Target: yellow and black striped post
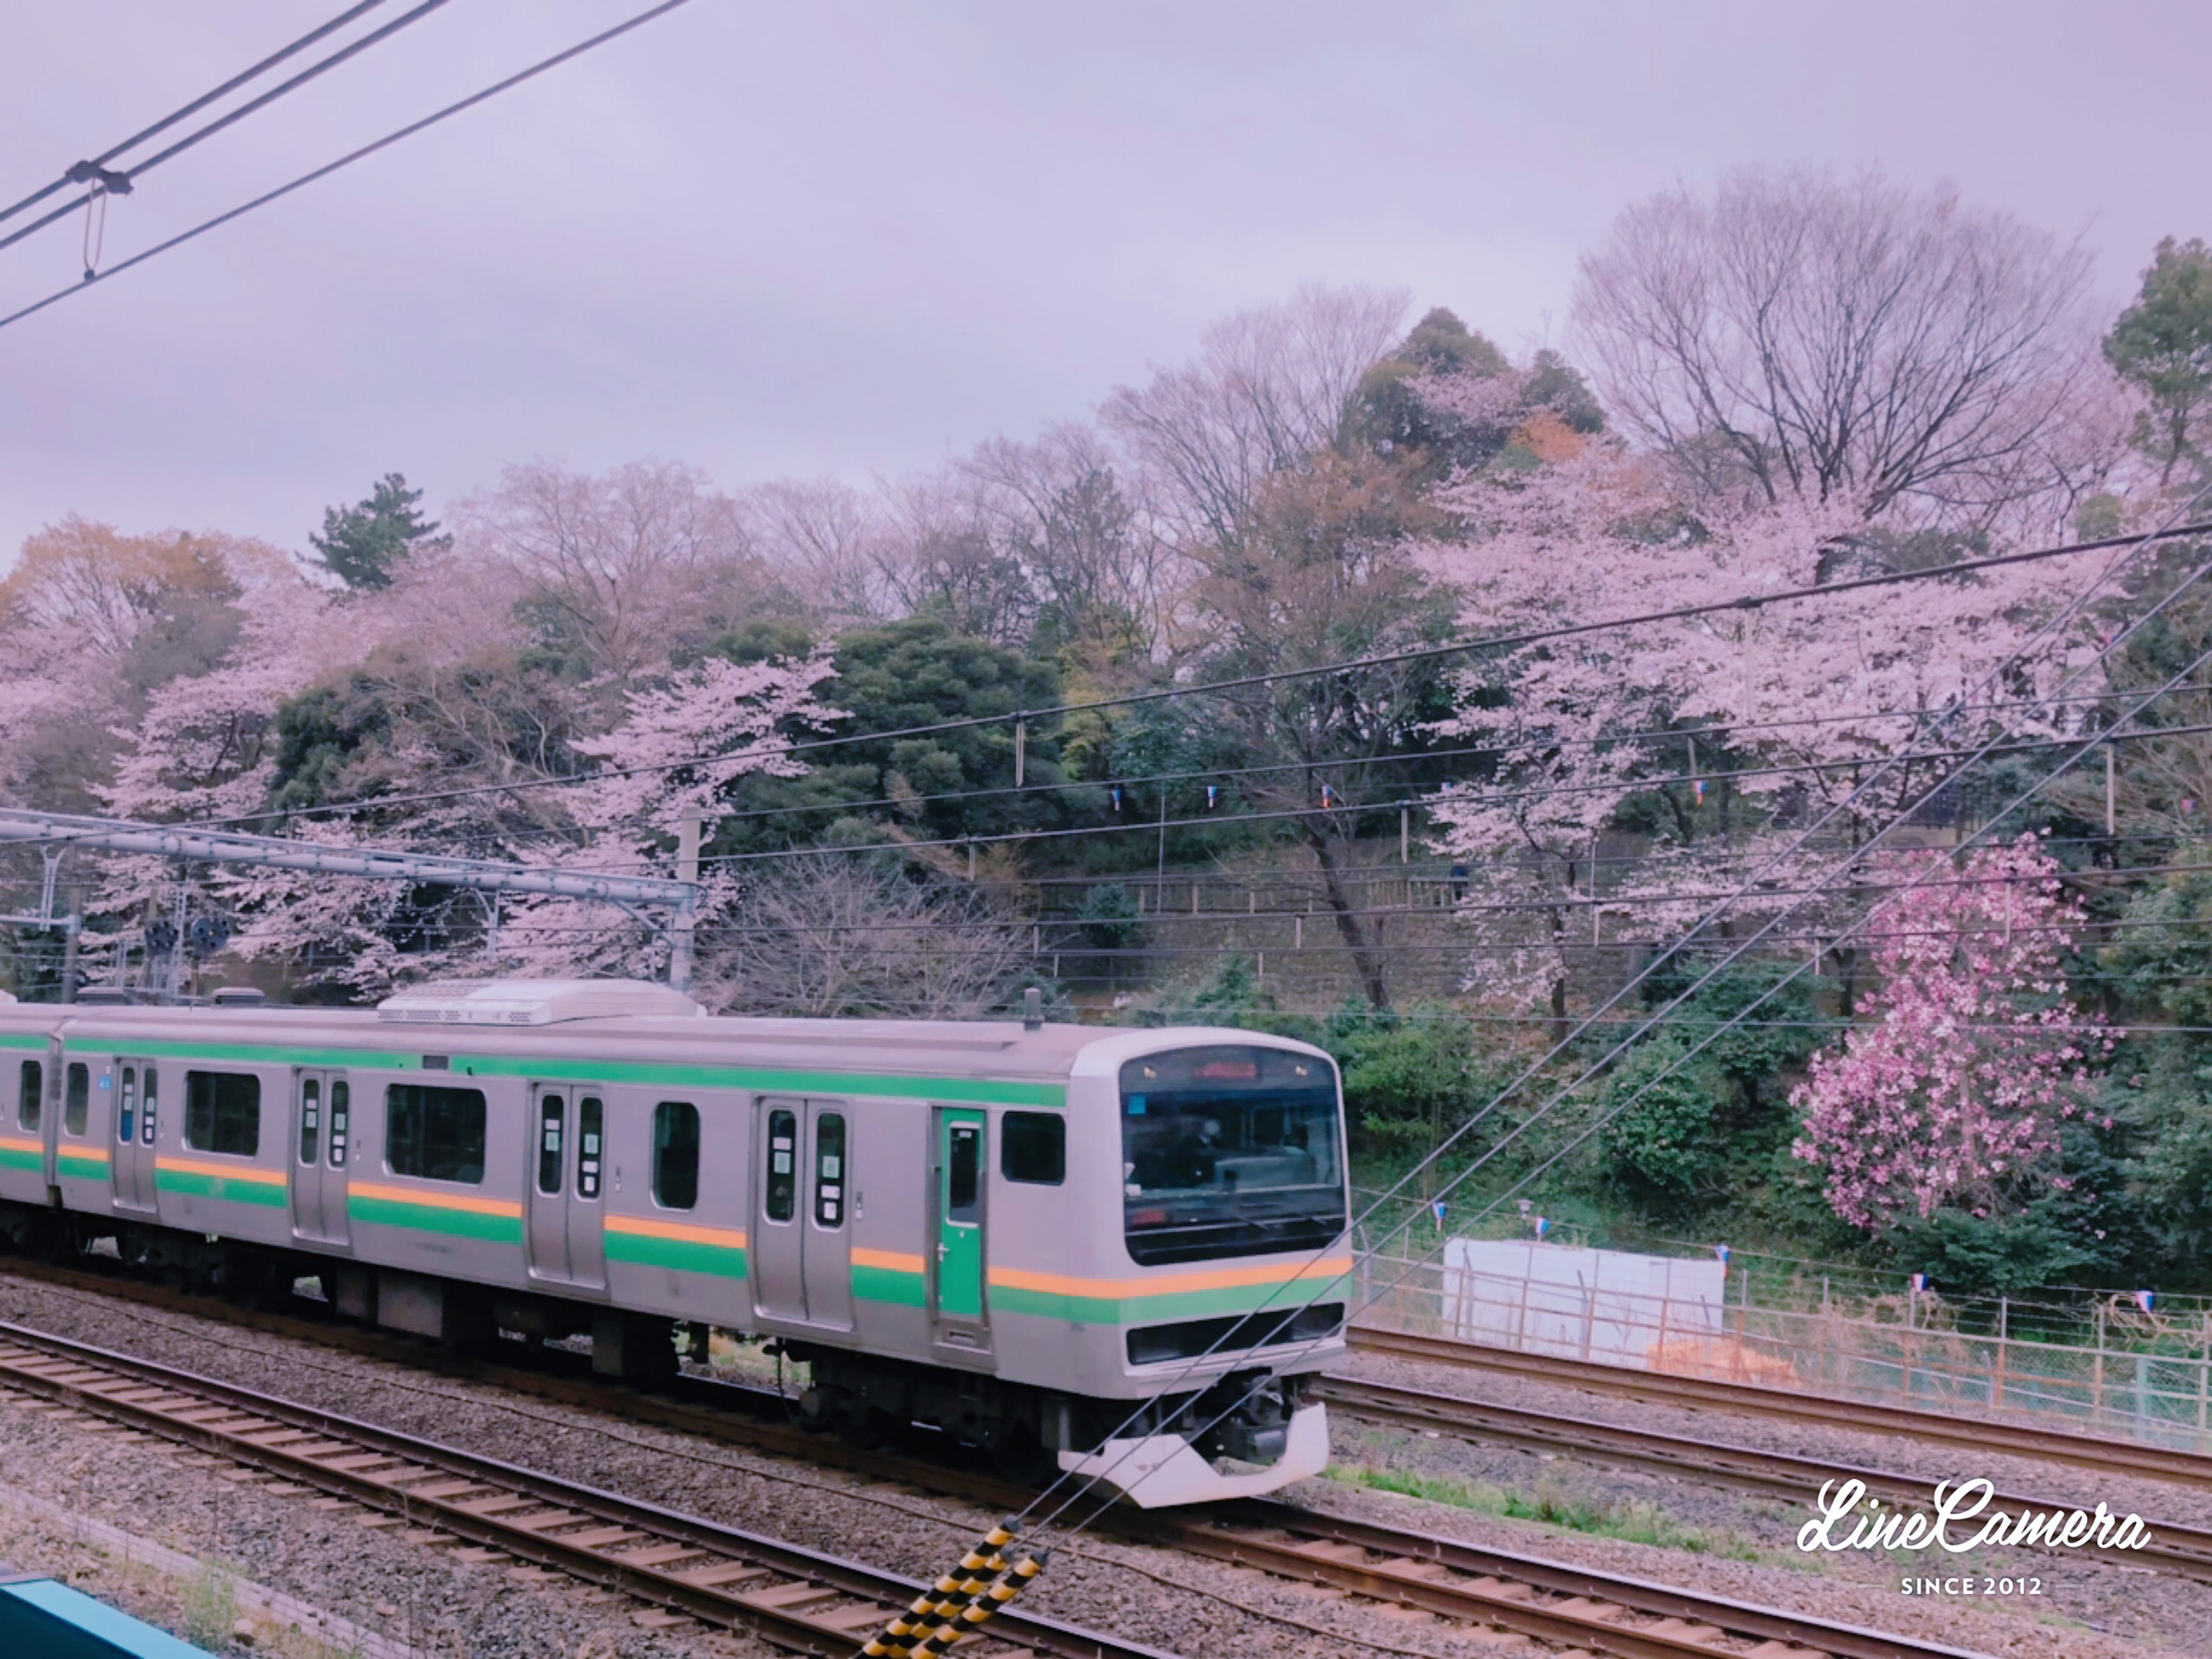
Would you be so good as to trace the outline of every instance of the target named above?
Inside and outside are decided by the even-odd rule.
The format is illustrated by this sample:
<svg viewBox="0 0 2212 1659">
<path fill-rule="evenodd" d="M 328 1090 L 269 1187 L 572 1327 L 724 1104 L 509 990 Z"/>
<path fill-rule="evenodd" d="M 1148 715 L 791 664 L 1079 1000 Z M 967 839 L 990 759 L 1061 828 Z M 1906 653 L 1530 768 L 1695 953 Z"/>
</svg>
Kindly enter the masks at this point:
<svg viewBox="0 0 2212 1659">
<path fill-rule="evenodd" d="M 966 1553 L 958 1566 L 922 1592 L 876 1637 L 857 1651 L 863 1659 L 906 1659 L 928 1634 L 959 1617 L 979 1597 L 987 1594 L 1007 1568 L 1001 1550 L 1015 1537 L 1018 1525 L 1011 1519 L 1001 1522 Z"/>
<path fill-rule="evenodd" d="M 941 1659 L 953 1646 L 1008 1605 L 1044 1570 L 1049 1552 L 1041 1552 L 1024 1557 L 989 1585 L 956 1615 L 934 1629 L 926 1639 L 911 1649 L 912 1659 Z"/>
</svg>

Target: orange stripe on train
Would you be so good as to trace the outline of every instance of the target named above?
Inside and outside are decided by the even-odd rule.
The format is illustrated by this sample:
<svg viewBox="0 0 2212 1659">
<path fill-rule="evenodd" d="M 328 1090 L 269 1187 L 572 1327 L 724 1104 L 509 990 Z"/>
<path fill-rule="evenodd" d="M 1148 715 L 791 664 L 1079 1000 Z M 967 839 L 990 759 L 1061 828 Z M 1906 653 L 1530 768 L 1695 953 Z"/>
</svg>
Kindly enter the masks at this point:
<svg viewBox="0 0 2212 1659">
<path fill-rule="evenodd" d="M 747 1234 L 743 1231 L 663 1221 L 648 1218 L 610 1214 L 604 1217 L 604 1230 L 609 1233 L 664 1239 L 742 1250 L 747 1246 Z"/>
<path fill-rule="evenodd" d="M 282 1171 L 246 1165 L 229 1164 L 168 1156 L 156 1156 L 155 1170 L 197 1174 L 242 1182 L 281 1186 L 287 1185 L 287 1175 Z"/>
<path fill-rule="evenodd" d="M 924 1258 L 920 1255 L 855 1247 L 849 1251 L 850 1265 L 917 1274 L 924 1272 Z"/>
<path fill-rule="evenodd" d="M 348 1195 L 436 1209 L 517 1218 L 522 1215 L 522 1205 L 515 1203 L 462 1196 L 419 1189 L 356 1181 L 348 1184 Z"/>
<path fill-rule="evenodd" d="M 1281 1266 L 1257 1266 L 1229 1269 L 1168 1274 L 1130 1279 L 1093 1279 L 1041 1273 L 1005 1266 L 991 1266 L 987 1276 L 990 1284 L 1005 1288 L 1096 1298 L 1141 1297 L 1188 1291 L 1263 1286 L 1316 1280 L 1328 1281 L 1349 1275 L 1354 1263 L 1348 1256 L 1311 1263 L 1286 1274 Z"/>
</svg>

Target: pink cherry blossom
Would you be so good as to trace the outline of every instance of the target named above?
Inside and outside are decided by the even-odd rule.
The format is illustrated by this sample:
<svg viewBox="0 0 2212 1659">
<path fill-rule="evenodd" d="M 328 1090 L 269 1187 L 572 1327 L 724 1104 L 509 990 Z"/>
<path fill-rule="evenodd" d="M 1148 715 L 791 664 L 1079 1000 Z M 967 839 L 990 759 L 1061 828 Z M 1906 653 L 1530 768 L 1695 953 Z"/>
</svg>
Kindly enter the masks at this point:
<svg viewBox="0 0 2212 1659">
<path fill-rule="evenodd" d="M 2039 1186 L 2067 1189 L 2056 1166 L 2059 1123 L 2086 1108 L 2094 1080 L 2077 1062 L 2083 1052 L 2108 1054 L 2118 1034 L 2066 996 L 2061 963 L 2085 919 L 2080 900 L 2064 891 L 2059 866 L 2030 834 L 2009 845 L 1974 853 L 1955 869 L 1944 853 L 1890 854 L 1879 861 L 1883 883 L 1921 880 L 1884 907 L 1869 944 L 1878 983 L 1841 1047 L 1818 1055 L 1790 1099 L 1803 1120 L 1794 1154 L 1824 1169 L 1828 1203 L 1844 1221 L 1877 1231 L 1951 1205 L 1981 1213 L 2015 1208 Z"/>
</svg>

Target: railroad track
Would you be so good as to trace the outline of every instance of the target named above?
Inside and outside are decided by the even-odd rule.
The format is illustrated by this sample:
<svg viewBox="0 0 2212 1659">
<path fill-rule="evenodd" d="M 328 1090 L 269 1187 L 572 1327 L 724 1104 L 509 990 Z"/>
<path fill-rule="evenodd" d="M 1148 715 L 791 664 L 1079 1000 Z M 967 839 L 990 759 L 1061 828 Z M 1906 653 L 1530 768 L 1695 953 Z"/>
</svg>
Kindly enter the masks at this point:
<svg viewBox="0 0 2212 1659">
<path fill-rule="evenodd" d="M 2122 1441 L 2100 1441 L 2083 1434 L 1993 1419 L 1968 1418 L 1908 1408 L 1871 1405 L 1826 1395 L 1798 1393 L 1757 1385 L 1676 1376 L 1400 1332 L 1355 1323 L 1347 1331 L 1351 1346 L 1371 1352 L 1511 1375 L 1589 1392 L 1648 1401 L 1823 1425 L 1858 1432 L 1908 1436 L 1921 1442 L 2049 1461 L 2100 1472 L 2212 1488 L 2212 1455 Z"/>
<path fill-rule="evenodd" d="M 1142 1529 L 1183 1551 L 1562 1645 L 1571 1650 L 1634 1659 L 1965 1659 L 1962 1649 L 1846 1625 L 1619 1576 L 1322 1513 L 1268 1500 L 1238 1505 L 1222 1520 L 1153 1513 L 1142 1517 Z"/>
<path fill-rule="evenodd" d="M 682 1622 L 747 1626 L 778 1646 L 810 1655 L 848 1656 L 924 1587 L 920 1582 L 179 1370 L 12 1324 L 0 1324 L 0 1386 L 42 1397 L 269 1473 L 295 1494 L 314 1490 L 375 1512 L 363 1525 L 406 1528 L 413 1543 L 474 1545 L 479 1562 L 508 1557 L 638 1598 Z M 1046 1654 L 1075 1659 L 1174 1659 L 1159 1649 L 1009 1610 L 961 1650 L 998 1659 Z"/>
<path fill-rule="evenodd" d="M 1896 1504 L 1928 1506 L 1931 1482 L 1889 1472 L 1549 1413 L 1537 1412 L 1361 1379 L 1330 1377 L 1319 1384 L 1320 1395 L 1341 1416 L 1483 1443 L 1499 1444 L 1745 1489 L 1807 1504 L 1826 1482 L 1858 1480 L 1874 1497 Z M 2212 1532 L 2144 1518 L 2152 1541 L 2137 1550 L 2081 1548 L 2109 1560 L 2212 1582 Z M 2070 1509 L 2073 1505 L 1996 1491 L 1985 1512 Z"/>
<path fill-rule="evenodd" d="M 1269 1501 L 1206 1514 L 1114 1510 L 1096 1528 L 1114 1538 L 1211 1559 L 1484 1629 L 1508 1631 L 1575 1652 L 1634 1659 L 1959 1659 L 1961 1650 L 1509 1552 Z M 688 1379 L 679 1397 L 649 1395 L 595 1378 L 458 1358 L 413 1338 L 281 1314 L 230 1308 L 157 1287 L 43 1266 L 26 1275 L 207 1318 L 211 1314 L 259 1329 L 418 1364 L 434 1356 L 442 1369 L 529 1395 L 861 1474 L 876 1482 L 933 1491 L 999 1510 L 1019 1509 L 1030 1494 L 1005 1481 L 925 1460 L 866 1451 L 799 1429 L 783 1418 L 781 1396 L 753 1385 Z"/>
</svg>

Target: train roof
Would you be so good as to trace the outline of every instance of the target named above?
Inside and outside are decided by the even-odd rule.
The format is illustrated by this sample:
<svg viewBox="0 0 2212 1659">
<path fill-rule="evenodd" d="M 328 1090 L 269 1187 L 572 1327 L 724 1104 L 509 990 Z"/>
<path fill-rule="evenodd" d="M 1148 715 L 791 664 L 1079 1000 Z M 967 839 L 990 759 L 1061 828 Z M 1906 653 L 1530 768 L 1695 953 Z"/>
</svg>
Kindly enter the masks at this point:
<svg viewBox="0 0 2212 1659">
<path fill-rule="evenodd" d="M 0 1030 L 58 1032 L 72 1044 L 122 1048 L 139 1042 L 280 1050 L 345 1050 L 448 1056 L 552 1056 L 752 1068 L 834 1067 L 851 1073 L 1065 1079 L 1084 1052 L 1107 1047 L 1116 1060 L 1196 1042 L 1239 1042 L 1317 1052 L 1287 1039 L 1223 1028 L 1125 1028 L 1006 1020 L 752 1018 L 710 1015 L 667 988 L 629 981 L 473 981 L 461 996 L 439 996 L 434 987 L 415 988 L 371 1010 L 266 1005 L 0 1004 Z"/>
</svg>

